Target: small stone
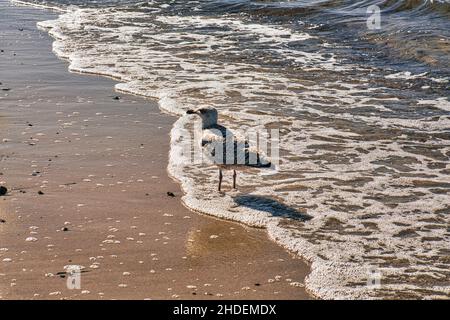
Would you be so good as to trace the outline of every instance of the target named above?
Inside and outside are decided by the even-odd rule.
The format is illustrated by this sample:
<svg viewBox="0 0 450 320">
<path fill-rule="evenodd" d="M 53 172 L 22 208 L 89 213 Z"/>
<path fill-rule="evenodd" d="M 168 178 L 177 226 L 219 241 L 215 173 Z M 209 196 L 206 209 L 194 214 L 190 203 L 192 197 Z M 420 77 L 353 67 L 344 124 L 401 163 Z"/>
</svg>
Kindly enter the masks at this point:
<svg viewBox="0 0 450 320">
<path fill-rule="evenodd" d="M 44 194 L 42 191 L 38 191 L 39 196 L 40 195 L 44 195 Z"/>
<path fill-rule="evenodd" d="M 0 196 L 2 196 L 7 195 L 5 194 L 9 191 L 8 190 L 6 187 L 2 186 L 0 186 Z"/>
<path fill-rule="evenodd" d="M 175 194 L 172 192 L 168 191 L 167 194 L 167 196 L 171 197 L 175 197 Z"/>
</svg>

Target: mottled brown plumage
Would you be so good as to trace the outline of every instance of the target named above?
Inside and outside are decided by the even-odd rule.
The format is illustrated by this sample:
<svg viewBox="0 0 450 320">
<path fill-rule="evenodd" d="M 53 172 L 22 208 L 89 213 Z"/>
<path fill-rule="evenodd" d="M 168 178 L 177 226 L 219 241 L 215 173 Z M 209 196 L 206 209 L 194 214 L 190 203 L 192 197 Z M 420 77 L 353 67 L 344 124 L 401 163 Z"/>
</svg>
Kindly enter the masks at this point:
<svg viewBox="0 0 450 320">
<path fill-rule="evenodd" d="M 186 114 L 194 114 L 199 116 L 202 121 L 202 146 L 203 152 L 211 162 L 218 166 L 219 170 L 219 183 L 218 190 L 221 191 L 221 185 L 223 176 L 222 169 L 233 169 L 233 188 L 236 188 L 236 178 L 237 176 L 236 169 L 241 169 L 246 167 L 263 168 L 271 167 L 271 163 L 265 159 L 261 152 L 250 146 L 247 140 L 238 138 L 229 130 L 225 127 L 218 124 L 218 114 L 216 109 L 210 107 L 193 110 L 188 110 Z"/>
</svg>

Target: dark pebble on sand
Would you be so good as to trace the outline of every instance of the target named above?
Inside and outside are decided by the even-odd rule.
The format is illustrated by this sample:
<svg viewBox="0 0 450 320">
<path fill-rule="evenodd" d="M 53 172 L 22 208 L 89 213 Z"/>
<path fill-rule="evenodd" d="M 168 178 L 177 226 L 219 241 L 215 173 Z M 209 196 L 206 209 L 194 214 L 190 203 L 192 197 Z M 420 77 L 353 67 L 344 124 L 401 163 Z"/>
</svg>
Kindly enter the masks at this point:
<svg viewBox="0 0 450 320">
<path fill-rule="evenodd" d="M 256 286 L 260 286 L 262 284 L 258 283 L 253 284 Z"/>
<path fill-rule="evenodd" d="M 2 88 L 3 91 L 9 91 L 12 89 L 8 88 Z"/>
<path fill-rule="evenodd" d="M 4 219 L 0 219 L 0 223 L 6 223 L 6 220 Z"/>
<path fill-rule="evenodd" d="M 40 195 L 44 195 L 44 194 L 42 191 L 38 191 L 39 196 Z"/>
<path fill-rule="evenodd" d="M 2 196 L 6 195 L 6 194 L 8 190 L 6 187 L 2 186 L 0 186 L 0 196 Z"/>
<path fill-rule="evenodd" d="M 70 230 L 66 227 L 64 227 L 63 226 L 62 231 L 66 232 Z"/>
<path fill-rule="evenodd" d="M 175 197 L 175 194 L 169 191 L 167 192 L 167 196 L 174 197 Z"/>
<path fill-rule="evenodd" d="M 120 97 L 118 96 L 114 96 L 113 99 L 116 100 L 120 100 Z"/>
</svg>

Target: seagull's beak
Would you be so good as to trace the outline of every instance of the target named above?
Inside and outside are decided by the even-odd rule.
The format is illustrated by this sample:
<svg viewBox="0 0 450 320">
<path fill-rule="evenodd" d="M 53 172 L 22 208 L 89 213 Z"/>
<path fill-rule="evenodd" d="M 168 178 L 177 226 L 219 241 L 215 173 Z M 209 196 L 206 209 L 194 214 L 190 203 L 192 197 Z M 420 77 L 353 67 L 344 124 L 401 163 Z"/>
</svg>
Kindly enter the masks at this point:
<svg viewBox="0 0 450 320">
<path fill-rule="evenodd" d="M 196 112 L 195 111 L 190 109 L 191 110 L 187 110 L 186 114 L 195 114 Z"/>
</svg>

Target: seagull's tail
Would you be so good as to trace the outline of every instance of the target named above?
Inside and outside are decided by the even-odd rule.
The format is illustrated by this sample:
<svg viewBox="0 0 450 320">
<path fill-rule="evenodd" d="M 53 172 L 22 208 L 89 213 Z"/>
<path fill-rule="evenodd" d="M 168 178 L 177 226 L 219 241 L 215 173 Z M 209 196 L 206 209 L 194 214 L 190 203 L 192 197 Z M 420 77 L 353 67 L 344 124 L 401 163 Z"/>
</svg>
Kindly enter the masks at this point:
<svg viewBox="0 0 450 320">
<path fill-rule="evenodd" d="M 263 163 L 259 162 L 258 164 L 252 165 L 250 165 L 258 168 L 267 168 L 272 167 L 272 163 L 270 162 L 265 162 Z"/>
<path fill-rule="evenodd" d="M 272 163 L 267 159 L 259 153 L 257 153 L 256 156 L 257 156 L 257 160 L 256 163 L 252 164 L 249 164 L 249 166 L 257 168 L 267 168 L 272 167 Z"/>
</svg>

